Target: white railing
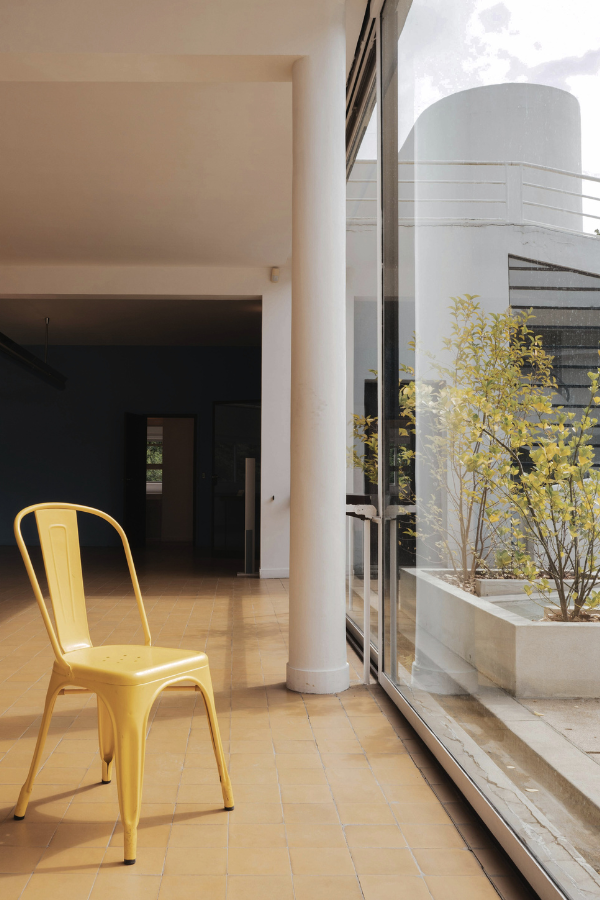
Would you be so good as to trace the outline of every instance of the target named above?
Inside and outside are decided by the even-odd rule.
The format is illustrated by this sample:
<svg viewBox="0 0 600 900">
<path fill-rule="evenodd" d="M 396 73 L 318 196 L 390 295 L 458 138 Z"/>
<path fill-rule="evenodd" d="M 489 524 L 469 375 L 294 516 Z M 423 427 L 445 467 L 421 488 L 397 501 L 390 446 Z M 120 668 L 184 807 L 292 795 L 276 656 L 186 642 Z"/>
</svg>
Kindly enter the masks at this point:
<svg viewBox="0 0 600 900">
<path fill-rule="evenodd" d="M 541 225 L 580 234 L 594 234 L 594 223 L 600 222 L 600 177 L 524 162 L 445 160 L 420 161 L 403 160 L 398 163 L 399 223 L 440 224 L 479 222 L 524 225 Z M 347 204 L 372 204 L 374 208 L 356 207 L 349 210 L 348 224 L 376 224 L 376 180 L 372 178 L 351 178 L 348 183 L 349 191 L 356 185 L 363 185 L 360 196 L 347 196 Z M 412 177 L 404 177 L 407 167 L 413 167 Z M 597 195 L 593 193 L 594 185 L 599 185 Z M 584 194 L 584 183 L 591 185 Z M 435 170 L 444 167 L 443 173 Z"/>
</svg>

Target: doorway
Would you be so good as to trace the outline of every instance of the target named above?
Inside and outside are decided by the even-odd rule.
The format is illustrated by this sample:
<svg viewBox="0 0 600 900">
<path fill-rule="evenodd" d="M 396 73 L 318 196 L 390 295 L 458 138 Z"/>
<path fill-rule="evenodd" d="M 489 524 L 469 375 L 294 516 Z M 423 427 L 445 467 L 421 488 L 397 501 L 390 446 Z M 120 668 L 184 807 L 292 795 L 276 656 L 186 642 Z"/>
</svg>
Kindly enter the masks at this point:
<svg viewBox="0 0 600 900">
<path fill-rule="evenodd" d="M 174 415 L 148 416 L 127 414 L 125 434 L 125 529 L 133 546 L 143 546 L 148 543 L 166 543 L 193 544 L 195 527 L 195 437 L 196 427 L 195 416 L 178 416 Z"/>
<path fill-rule="evenodd" d="M 260 453 L 261 407 L 260 401 L 215 402 L 213 422 L 213 473 L 212 478 L 213 512 L 212 552 L 214 557 L 243 559 L 245 546 L 245 460 L 250 457 L 256 459 L 255 474 L 255 559 L 259 560 L 260 508 L 259 495 L 260 487 Z"/>
</svg>

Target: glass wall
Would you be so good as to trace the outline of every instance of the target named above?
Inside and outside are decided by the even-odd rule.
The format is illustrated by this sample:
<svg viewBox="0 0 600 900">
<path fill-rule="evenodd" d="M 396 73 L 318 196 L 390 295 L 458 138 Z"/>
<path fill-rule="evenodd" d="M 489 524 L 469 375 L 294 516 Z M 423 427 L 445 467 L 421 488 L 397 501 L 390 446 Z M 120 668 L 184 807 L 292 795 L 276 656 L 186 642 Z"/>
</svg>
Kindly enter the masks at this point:
<svg viewBox="0 0 600 900">
<path fill-rule="evenodd" d="M 349 493 L 368 494 L 375 469 L 380 491 L 380 680 L 402 708 L 410 710 L 517 840 L 525 858 L 568 898 L 600 897 L 600 473 L 598 458 L 600 299 L 600 125 L 597 110 L 600 82 L 600 5 L 593 0 L 574 0 L 568 11 L 553 0 L 470 0 L 449 4 L 440 0 L 385 0 L 379 24 L 379 159 L 355 164 L 349 183 L 348 257 L 349 273 L 349 417 L 355 464 L 349 470 Z M 356 585 L 362 548 L 359 524 L 349 529 L 349 583 Z M 367 390 L 379 391 L 376 416 L 367 404 Z M 361 303 L 369 304 L 373 332 L 363 323 Z M 370 276 L 368 288 L 355 288 L 358 270 Z M 349 616 L 357 600 L 362 591 L 349 592 Z M 375 333 L 379 342 L 379 363 L 372 347 Z"/>
<path fill-rule="evenodd" d="M 361 633 L 368 618 L 372 645 L 376 646 L 378 629 L 378 523 L 367 516 L 376 514 L 378 502 L 377 444 L 378 440 L 378 291 L 377 276 L 378 266 L 377 109 L 368 107 L 364 111 L 366 129 L 351 169 L 347 184 L 347 418 L 348 435 L 347 496 L 349 507 L 358 507 L 364 514 L 347 516 L 347 614 Z M 365 558 L 365 540 L 370 544 Z M 365 601 L 370 611 L 365 619 Z M 365 564 L 370 567 L 365 580 Z"/>
</svg>

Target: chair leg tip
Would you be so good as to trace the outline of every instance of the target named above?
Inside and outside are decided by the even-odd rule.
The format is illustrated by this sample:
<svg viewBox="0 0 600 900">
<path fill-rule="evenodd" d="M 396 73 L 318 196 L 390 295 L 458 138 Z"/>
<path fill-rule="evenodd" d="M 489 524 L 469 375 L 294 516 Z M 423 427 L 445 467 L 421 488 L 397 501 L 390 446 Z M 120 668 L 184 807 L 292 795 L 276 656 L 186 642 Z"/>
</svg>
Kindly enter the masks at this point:
<svg viewBox="0 0 600 900">
<path fill-rule="evenodd" d="M 224 807 L 225 811 L 232 811 L 234 810 L 234 806 L 231 806 L 229 807 L 226 806 Z"/>
<path fill-rule="evenodd" d="M 111 779 L 107 780 L 102 779 L 101 783 L 106 785 L 111 783 Z"/>
<path fill-rule="evenodd" d="M 135 864 L 136 860 L 135 858 L 133 859 L 124 859 L 124 864 L 127 865 L 131 865 Z"/>
<path fill-rule="evenodd" d="M 14 819 L 19 821 L 24 819 L 25 818 L 24 814 L 23 816 L 19 816 L 15 814 L 14 815 Z"/>
</svg>

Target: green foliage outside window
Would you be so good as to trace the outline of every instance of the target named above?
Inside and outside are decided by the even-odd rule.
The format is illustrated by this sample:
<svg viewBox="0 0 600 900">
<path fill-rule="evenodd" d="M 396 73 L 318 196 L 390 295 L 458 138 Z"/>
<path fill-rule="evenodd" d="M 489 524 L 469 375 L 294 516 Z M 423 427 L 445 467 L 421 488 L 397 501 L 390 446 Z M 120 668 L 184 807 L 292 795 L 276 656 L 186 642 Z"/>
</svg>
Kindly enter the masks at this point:
<svg viewBox="0 0 600 900">
<path fill-rule="evenodd" d="M 589 372 L 589 401 L 580 418 L 552 404 L 558 388 L 552 372 L 552 360 L 535 331 L 532 312 L 491 314 L 483 312 L 475 295 L 452 298 L 450 335 L 443 341 L 442 361 L 434 358 L 413 341 L 419 368 L 429 371 L 428 379 L 415 379 L 413 371 L 406 368 L 399 392 L 400 413 L 409 427 L 398 430 L 401 438 L 411 431 L 418 437 L 417 452 L 404 448 L 400 462 L 408 484 L 408 471 L 416 462 L 421 480 L 417 528 L 406 533 L 420 540 L 421 556 L 429 554 L 432 562 L 447 562 L 461 585 L 472 590 L 475 577 L 497 568 L 528 581 L 526 591 L 544 605 L 555 606 L 557 618 L 568 621 L 589 619 L 589 610 L 600 605 L 600 470 L 595 468 L 591 434 L 598 420 L 591 414 L 600 401 L 600 368 Z M 353 461 L 373 483 L 377 480 L 377 420 L 354 416 L 354 437 L 367 448 L 363 454 L 353 450 Z"/>
<path fill-rule="evenodd" d="M 147 464 L 153 464 L 162 466 L 163 460 L 163 445 L 162 441 L 152 441 L 148 440 L 146 447 L 146 481 L 151 482 L 158 483 L 162 482 L 162 468 L 149 468 Z"/>
<path fill-rule="evenodd" d="M 443 340 L 442 361 L 434 358 L 413 341 L 413 348 L 430 377 L 409 382 L 400 391 L 401 410 L 415 432 L 419 427 L 418 462 L 424 487 L 420 500 L 418 528 L 411 536 L 420 538 L 421 552 L 429 555 L 432 561 L 447 561 L 461 584 L 472 590 L 476 575 L 497 565 L 496 551 L 508 548 L 512 568 L 521 569 L 526 561 L 524 541 L 504 542 L 499 537 L 514 514 L 496 489 L 503 465 L 498 440 L 501 431 L 497 412 L 503 411 L 526 429 L 531 416 L 546 409 L 555 386 L 552 374 L 552 358 L 544 352 L 540 338 L 529 327 L 530 314 L 485 314 L 473 295 L 452 298 L 449 335 Z M 473 460 L 486 460 L 486 467 L 474 464 Z"/>
</svg>

